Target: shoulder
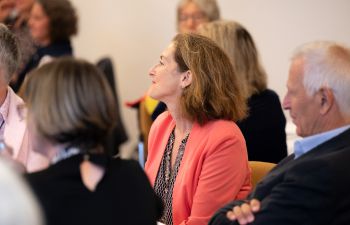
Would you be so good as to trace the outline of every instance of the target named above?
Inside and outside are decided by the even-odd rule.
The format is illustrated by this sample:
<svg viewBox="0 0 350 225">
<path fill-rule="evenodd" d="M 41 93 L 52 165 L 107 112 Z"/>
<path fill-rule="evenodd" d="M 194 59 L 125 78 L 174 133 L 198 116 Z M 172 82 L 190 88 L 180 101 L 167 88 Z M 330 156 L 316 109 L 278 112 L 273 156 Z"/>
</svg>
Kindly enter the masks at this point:
<svg viewBox="0 0 350 225">
<path fill-rule="evenodd" d="M 130 159 L 126 159 L 116 158 L 112 160 L 111 161 L 110 174 L 114 176 L 117 179 L 126 181 L 134 183 L 140 183 L 149 184 L 148 178 L 138 162 L 134 160 Z"/>
<path fill-rule="evenodd" d="M 165 111 L 156 118 L 156 119 L 152 124 L 150 131 L 150 135 L 151 137 L 156 134 L 158 133 L 162 135 L 167 131 L 174 127 L 175 123 L 171 115 L 168 111 Z"/>
<path fill-rule="evenodd" d="M 217 149 L 225 148 L 225 146 L 229 146 L 238 145 L 242 147 L 242 149 L 245 148 L 245 141 L 243 135 L 241 131 L 238 127 L 233 121 L 221 120 L 214 120 L 208 122 L 202 126 L 199 126 L 199 124 L 195 124 L 193 129 L 190 135 L 191 141 L 196 142 L 198 144 L 202 143 L 209 147 L 208 149 L 214 149 L 219 150 Z"/>
<path fill-rule="evenodd" d="M 129 159 L 122 159 L 119 157 L 117 158 L 113 158 L 111 161 L 111 165 L 115 171 L 115 169 L 116 169 L 124 173 L 124 172 L 129 173 L 142 173 L 142 169 L 137 161 Z"/>
<path fill-rule="evenodd" d="M 171 114 L 167 111 L 165 111 L 159 115 L 153 123 L 152 126 L 154 125 L 155 126 L 159 126 L 165 123 L 169 123 L 173 121 Z"/>
<path fill-rule="evenodd" d="M 198 125 L 198 129 L 202 131 L 201 133 L 216 137 L 221 136 L 219 137 L 224 137 L 229 138 L 227 137 L 241 136 L 241 132 L 235 122 L 226 120 L 214 120 L 208 122 L 202 126 Z"/>
<path fill-rule="evenodd" d="M 8 92 L 10 99 L 10 106 L 12 105 L 16 105 L 24 103 L 23 102 L 22 98 L 17 95 L 12 89 L 11 87 L 8 87 Z"/>
</svg>

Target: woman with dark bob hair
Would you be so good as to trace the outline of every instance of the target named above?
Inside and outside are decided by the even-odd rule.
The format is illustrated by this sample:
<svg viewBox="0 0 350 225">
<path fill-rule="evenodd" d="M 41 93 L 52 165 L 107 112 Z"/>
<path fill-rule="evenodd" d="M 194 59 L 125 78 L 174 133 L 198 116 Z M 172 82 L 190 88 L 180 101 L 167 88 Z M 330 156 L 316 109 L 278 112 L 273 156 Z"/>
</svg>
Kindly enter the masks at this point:
<svg viewBox="0 0 350 225">
<path fill-rule="evenodd" d="M 118 158 L 110 158 L 106 153 L 104 144 L 116 121 L 115 102 L 110 87 L 99 70 L 91 64 L 82 60 L 63 57 L 46 64 L 30 73 L 20 92 L 26 103 L 28 128 L 30 132 L 29 137 L 33 146 L 33 150 L 47 157 L 51 163 L 48 168 L 39 172 L 28 174 L 26 177 L 42 205 L 47 219 L 47 224 L 144 224 L 155 225 L 159 207 L 155 195 L 145 174 L 137 162 Z M 132 216 L 136 210 L 138 217 Z M 19 111 L 23 110 L 22 106 Z"/>
<path fill-rule="evenodd" d="M 245 142 L 242 134 L 235 122 L 243 118 L 246 113 L 246 104 L 240 88 L 240 81 L 233 75 L 234 71 L 229 59 L 225 53 L 211 40 L 202 36 L 194 34 L 178 34 L 160 56 L 160 61 L 149 72 L 152 82 L 149 92 L 150 97 L 164 102 L 168 110 L 161 114 L 155 121 L 152 126 L 149 137 L 149 151 L 146 166 L 146 172 L 158 196 L 163 200 L 164 210 L 160 222 L 170 225 L 183 225 L 187 224 L 196 225 L 207 224 L 213 213 L 225 202 L 229 202 L 231 198 L 240 199 L 248 194 L 251 189 L 250 173 Z"/>
<path fill-rule="evenodd" d="M 41 64 L 48 61 L 52 58 L 69 55 L 68 56 L 73 55 L 73 51 L 70 38 L 78 32 L 78 20 L 76 12 L 71 3 L 67 0 L 36 0 L 32 8 L 28 24 L 30 29 L 31 36 L 36 46 L 36 50 L 21 72 L 20 72 L 16 81 L 12 82 L 12 86 L 15 91 L 18 91 L 27 73 Z"/>
</svg>

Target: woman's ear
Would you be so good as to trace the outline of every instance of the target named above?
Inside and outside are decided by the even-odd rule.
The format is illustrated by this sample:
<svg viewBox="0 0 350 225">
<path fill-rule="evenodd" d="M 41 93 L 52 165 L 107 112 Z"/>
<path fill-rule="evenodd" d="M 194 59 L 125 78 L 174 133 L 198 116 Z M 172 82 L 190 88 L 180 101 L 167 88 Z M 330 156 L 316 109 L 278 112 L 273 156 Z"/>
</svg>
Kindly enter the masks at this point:
<svg viewBox="0 0 350 225">
<path fill-rule="evenodd" d="M 192 82 L 192 72 L 189 70 L 188 70 L 182 74 L 181 81 L 181 88 L 183 88 L 183 89 L 190 85 Z"/>
</svg>

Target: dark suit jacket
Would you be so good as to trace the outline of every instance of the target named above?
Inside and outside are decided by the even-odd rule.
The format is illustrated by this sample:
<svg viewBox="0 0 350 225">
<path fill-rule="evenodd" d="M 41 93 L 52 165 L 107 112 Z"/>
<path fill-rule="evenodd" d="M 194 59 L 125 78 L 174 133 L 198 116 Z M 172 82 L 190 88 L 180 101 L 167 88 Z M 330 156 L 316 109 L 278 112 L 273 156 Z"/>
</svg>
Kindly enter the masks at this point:
<svg viewBox="0 0 350 225">
<path fill-rule="evenodd" d="M 97 186 L 95 191 L 91 192 L 84 186 L 81 179 L 79 167 L 80 163 L 83 159 L 82 155 L 77 155 L 59 162 L 42 171 L 26 175 L 26 177 L 43 208 L 46 218 L 47 225 L 75 225 L 79 224 L 90 225 L 110 225 L 114 224 L 131 225 L 155 225 L 156 221 L 160 214 L 160 209 L 156 197 L 144 172 L 136 161 L 116 159 L 105 159 L 102 157 L 90 157 L 90 160 L 106 166 L 106 171 L 104 176 Z"/>
<path fill-rule="evenodd" d="M 256 215 L 255 220 L 251 225 L 258 225 L 262 224 L 269 225 L 350 225 L 350 197 L 349 193 L 350 187 L 350 128 L 348 130 L 326 142 L 316 147 L 309 152 L 294 160 L 294 154 L 288 157 L 276 166 L 257 186 L 248 199 L 256 198 L 261 201 L 261 209 Z M 234 206 L 242 204 L 242 201 L 234 201 L 218 211 L 211 220 L 210 225 L 239 224 L 236 222 L 230 222 L 226 217 L 226 212 Z"/>
</svg>

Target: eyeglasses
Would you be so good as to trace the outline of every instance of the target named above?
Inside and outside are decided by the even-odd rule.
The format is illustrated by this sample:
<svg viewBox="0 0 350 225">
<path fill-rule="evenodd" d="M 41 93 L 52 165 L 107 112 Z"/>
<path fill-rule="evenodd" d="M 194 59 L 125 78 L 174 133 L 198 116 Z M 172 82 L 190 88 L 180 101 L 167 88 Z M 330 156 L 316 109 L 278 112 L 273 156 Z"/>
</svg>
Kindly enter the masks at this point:
<svg viewBox="0 0 350 225">
<path fill-rule="evenodd" d="M 191 19 L 195 22 L 200 22 L 206 18 L 206 16 L 202 13 L 195 13 L 193 14 L 180 14 L 179 17 L 179 21 L 181 22 L 185 22 L 190 19 Z"/>
</svg>

